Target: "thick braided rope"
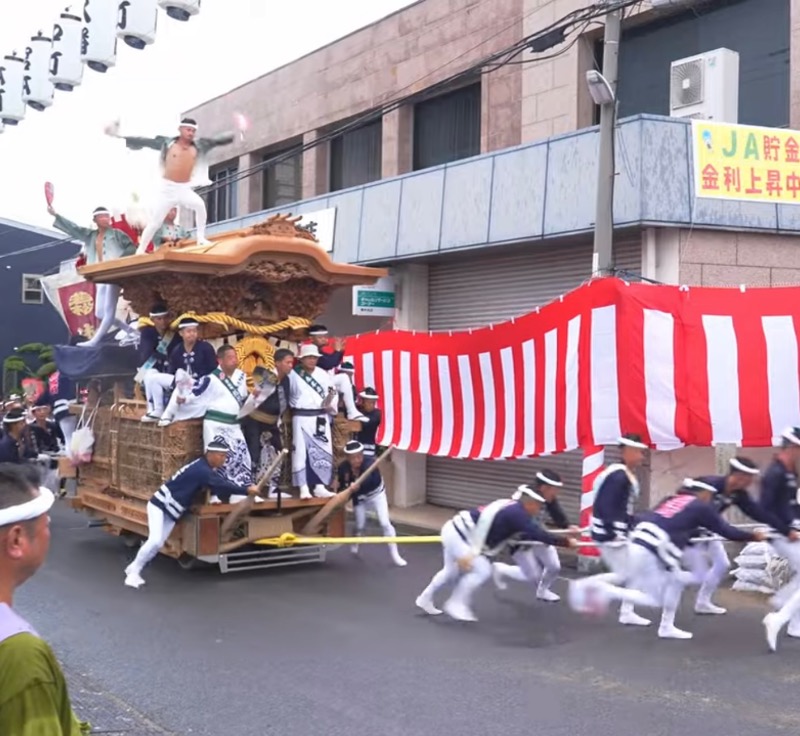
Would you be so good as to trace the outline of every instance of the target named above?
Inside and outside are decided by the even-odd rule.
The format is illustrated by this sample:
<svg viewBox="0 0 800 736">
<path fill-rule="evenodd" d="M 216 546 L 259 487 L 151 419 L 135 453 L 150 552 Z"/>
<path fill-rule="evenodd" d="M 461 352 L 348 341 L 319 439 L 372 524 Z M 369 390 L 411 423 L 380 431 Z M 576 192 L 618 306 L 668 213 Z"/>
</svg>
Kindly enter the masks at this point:
<svg viewBox="0 0 800 736">
<path fill-rule="evenodd" d="M 291 317 L 280 322 L 269 325 L 254 325 L 230 316 L 224 313 L 209 313 L 201 316 L 194 312 L 188 312 L 181 315 L 170 324 L 171 329 L 177 329 L 180 320 L 184 318 L 191 318 L 200 323 L 210 323 L 217 324 L 254 335 L 268 335 L 287 329 L 300 329 L 310 326 L 311 321 L 305 318 Z M 152 326 L 153 322 L 147 317 L 139 317 L 139 326 L 147 325 Z"/>
</svg>

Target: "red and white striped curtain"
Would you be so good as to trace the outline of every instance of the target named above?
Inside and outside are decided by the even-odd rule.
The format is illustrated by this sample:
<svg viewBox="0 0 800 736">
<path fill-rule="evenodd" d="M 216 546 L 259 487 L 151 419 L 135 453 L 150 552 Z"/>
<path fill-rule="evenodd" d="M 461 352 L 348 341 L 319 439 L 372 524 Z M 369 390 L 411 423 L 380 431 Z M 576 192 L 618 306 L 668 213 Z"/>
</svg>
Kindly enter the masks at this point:
<svg viewBox="0 0 800 736">
<path fill-rule="evenodd" d="M 622 432 L 637 432 L 655 449 L 730 443 L 746 446 L 771 446 L 785 426 L 800 424 L 800 366 L 798 355 L 800 288 L 742 289 L 681 287 L 628 284 L 618 279 L 601 279 L 590 283 L 522 318 L 476 330 L 450 333 L 379 332 L 348 339 L 347 356 L 354 361 L 358 386 L 373 386 L 380 395 L 384 418 L 377 442 L 403 450 L 459 458 L 482 459 L 522 458 L 614 443 Z"/>
</svg>

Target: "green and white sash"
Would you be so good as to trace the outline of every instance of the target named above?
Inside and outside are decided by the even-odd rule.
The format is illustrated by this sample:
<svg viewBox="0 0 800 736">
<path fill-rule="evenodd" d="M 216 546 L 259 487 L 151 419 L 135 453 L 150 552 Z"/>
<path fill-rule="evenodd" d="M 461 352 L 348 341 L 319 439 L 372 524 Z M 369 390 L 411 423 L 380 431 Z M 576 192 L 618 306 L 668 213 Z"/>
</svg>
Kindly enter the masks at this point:
<svg viewBox="0 0 800 736">
<path fill-rule="evenodd" d="M 293 369 L 301 379 L 318 394 L 324 401 L 327 397 L 327 393 L 320 383 L 316 381 L 310 373 L 303 371 L 301 367 L 298 366 Z"/>
<path fill-rule="evenodd" d="M 237 386 L 220 368 L 216 368 L 213 373 L 224 385 L 235 399 L 240 407 L 241 407 L 244 402 L 246 397 L 241 395 Z"/>
</svg>

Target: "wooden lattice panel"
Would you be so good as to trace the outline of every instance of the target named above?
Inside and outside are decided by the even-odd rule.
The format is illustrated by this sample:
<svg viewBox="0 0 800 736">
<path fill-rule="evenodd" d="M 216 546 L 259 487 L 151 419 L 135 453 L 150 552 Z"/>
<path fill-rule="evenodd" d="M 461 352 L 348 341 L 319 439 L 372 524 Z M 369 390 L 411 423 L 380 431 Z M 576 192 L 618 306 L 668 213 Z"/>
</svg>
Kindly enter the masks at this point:
<svg viewBox="0 0 800 736">
<path fill-rule="evenodd" d="M 201 456 L 203 448 L 202 431 L 202 420 L 192 420 L 174 423 L 163 429 L 154 424 L 124 418 L 120 421 L 117 454 L 119 478 L 119 489 L 122 493 L 137 498 L 148 499 L 160 485 L 182 466 Z"/>
</svg>

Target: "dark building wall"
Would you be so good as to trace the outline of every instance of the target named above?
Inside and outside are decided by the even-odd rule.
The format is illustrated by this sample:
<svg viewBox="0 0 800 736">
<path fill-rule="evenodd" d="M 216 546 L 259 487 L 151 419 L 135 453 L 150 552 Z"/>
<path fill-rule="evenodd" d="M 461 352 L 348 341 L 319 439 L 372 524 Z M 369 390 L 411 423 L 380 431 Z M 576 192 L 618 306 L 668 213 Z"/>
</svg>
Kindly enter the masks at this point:
<svg viewBox="0 0 800 736">
<path fill-rule="evenodd" d="M 669 115 L 670 65 L 672 61 L 724 47 L 739 52 L 740 59 L 739 123 L 775 127 L 788 127 L 790 117 L 789 54 L 790 42 L 790 13 L 789 0 L 720 0 L 645 26 L 624 31 L 620 51 L 619 85 L 618 89 L 620 118 L 642 113 Z M 602 43 L 596 46 L 596 56 L 599 62 L 602 55 Z"/>
<path fill-rule="evenodd" d="M 44 275 L 58 271 L 60 262 L 76 256 L 80 246 L 69 243 L 63 243 L 51 247 L 19 254 L 17 252 L 60 239 L 57 234 L 51 237 L 44 233 L 15 228 L 0 222 L 0 362 L 13 353 L 15 347 L 32 342 L 51 344 L 61 343 L 68 339 L 68 331 L 60 316 L 45 297 L 42 304 L 23 304 L 23 274 Z"/>
</svg>

